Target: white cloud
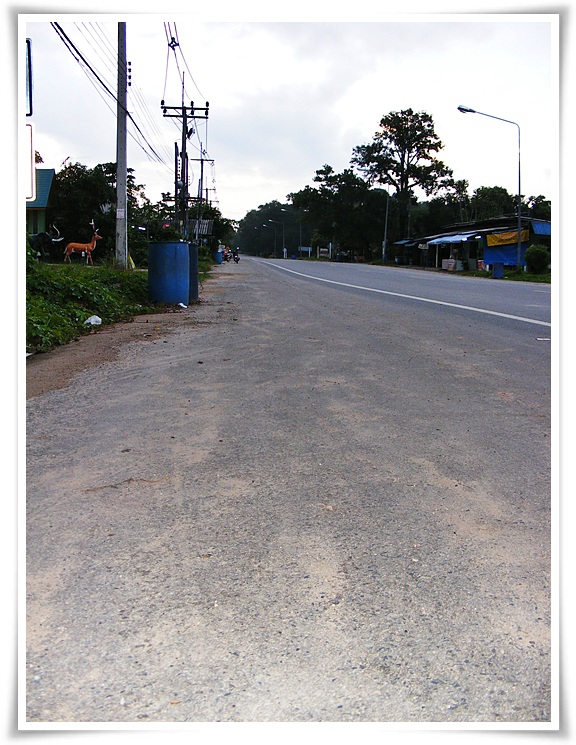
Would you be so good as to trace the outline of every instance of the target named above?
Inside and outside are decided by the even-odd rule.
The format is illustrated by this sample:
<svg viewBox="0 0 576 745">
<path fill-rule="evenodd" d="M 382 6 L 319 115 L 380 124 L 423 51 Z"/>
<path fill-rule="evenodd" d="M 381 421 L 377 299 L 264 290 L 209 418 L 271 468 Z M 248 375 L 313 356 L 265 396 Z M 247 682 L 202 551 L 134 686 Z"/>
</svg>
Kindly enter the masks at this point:
<svg viewBox="0 0 576 745">
<path fill-rule="evenodd" d="M 200 22 L 189 16 L 179 17 L 175 28 L 187 66 L 179 62 L 185 83 L 184 102 L 201 106 L 210 101 L 208 129 L 200 120 L 190 147 L 202 145 L 215 161 L 216 187 L 223 215 L 238 219 L 263 202 L 280 199 L 312 182 L 315 171 L 327 163 L 339 171 L 349 166 L 353 147 L 370 141 L 383 115 L 406 108 L 429 113 L 445 146 L 442 157 L 458 178 L 469 180 L 471 187 L 499 185 L 516 192 L 516 127 L 479 116 L 459 114 L 457 106 L 463 103 L 490 114 L 521 123 L 523 193 L 552 196 L 557 117 L 554 83 L 556 70 L 548 16 L 463 16 L 452 23 L 440 15 L 413 22 L 347 23 Z M 88 165 L 115 159 L 115 105 L 99 96 L 49 25 L 31 25 L 28 32 L 35 44 L 38 149 L 45 148 L 57 169 L 65 156 Z M 168 46 L 163 20 L 155 16 L 127 17 L 128 56 L 132 64 L 133 85 L 128 106 L 146 122 L 155 149 L 164 156 L 165 165 L 152 164 L 134 142 L 129 140 L 129 163 L 151 199 L 158 199 L 161 192 L 173 190 L 173 146 L 181 137 L 176 121 L 163 119 L 159 100 L 176 106 L 181 104 L 182 87 L 175 59 Z M 103 24 L 93 16 L 84 25 L 58 21 L 115 86 L 108 57 L 91 46 L 87 29 L 107 36 L 115 46 L 116 23 Z M 198 178 L 199 164 L 193 163 L 194 175 Z"/>
</svg>

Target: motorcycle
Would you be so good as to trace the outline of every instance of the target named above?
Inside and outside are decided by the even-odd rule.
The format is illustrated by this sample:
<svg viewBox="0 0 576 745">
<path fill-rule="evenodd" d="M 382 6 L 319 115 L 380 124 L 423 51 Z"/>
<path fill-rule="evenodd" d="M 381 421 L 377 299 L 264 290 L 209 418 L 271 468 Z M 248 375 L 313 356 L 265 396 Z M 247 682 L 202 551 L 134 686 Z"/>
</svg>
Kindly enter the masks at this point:
<svg viewBox="0 0 576 745">
<path fill-rule="evenodd" d="M 235 263 L 238 264 L 240 260 L 240 258 L 238 254 L 235 254 L 233 258 Z"/>
</svg>

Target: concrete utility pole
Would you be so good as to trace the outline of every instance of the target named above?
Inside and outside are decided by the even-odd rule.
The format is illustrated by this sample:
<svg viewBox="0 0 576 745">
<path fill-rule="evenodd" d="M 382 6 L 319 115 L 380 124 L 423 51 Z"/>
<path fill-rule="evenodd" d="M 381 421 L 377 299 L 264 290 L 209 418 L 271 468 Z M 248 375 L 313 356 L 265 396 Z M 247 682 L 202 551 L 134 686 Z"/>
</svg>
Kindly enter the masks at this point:
<svg viewBox="0 0 576 745">
<path fill-rule="evenodd" d="M 117 198 L 116 211 L 116 247 L 115 254 L 116 264 L 122 268 L 126 268 L 128 263 L 127 238 L 127 107 L 127 75 L 126 52 L 126 23 L 118 23 L 118 68 L 117 91 L 117 155 L 116 194 Z"/>
</svg>

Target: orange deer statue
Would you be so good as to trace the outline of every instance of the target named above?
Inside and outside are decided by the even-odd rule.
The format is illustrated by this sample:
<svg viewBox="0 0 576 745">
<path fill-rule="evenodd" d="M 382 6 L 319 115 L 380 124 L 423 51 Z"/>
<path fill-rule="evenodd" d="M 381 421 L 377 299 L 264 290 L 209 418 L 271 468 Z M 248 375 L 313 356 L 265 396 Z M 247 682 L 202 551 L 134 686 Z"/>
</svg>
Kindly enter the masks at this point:
<svg viewBox="0 0 576 745">
<path fill-rule="evenodd" d="M 98 235 L 98 229 L 95 229 L 92 223 L 92 226 L 94 231 L 91 242 L 87 244 L 75 243 L 69 243 L 66 247 L 64 252 L 65 256 L 64 261 L 68 260 L 71 264 L 71 255 L 74 253 L 86 254 L 86 263 L 90 262 L 93 266 L 92 256 L 91 255 L 96 246 L 96 242 L 102 238 L 102 236 Z"/>
</svg>

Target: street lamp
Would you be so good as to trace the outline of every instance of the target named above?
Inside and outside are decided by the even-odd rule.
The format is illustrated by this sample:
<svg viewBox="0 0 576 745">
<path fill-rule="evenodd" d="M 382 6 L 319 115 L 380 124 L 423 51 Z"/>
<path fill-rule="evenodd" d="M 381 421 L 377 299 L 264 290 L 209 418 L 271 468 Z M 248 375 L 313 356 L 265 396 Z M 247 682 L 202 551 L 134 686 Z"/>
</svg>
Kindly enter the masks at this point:
<svg viewBox="0 0 576 745">
<path fill-rule="evenodd" d="M 268 221 L 273 223 L 280 224 L 282 227 L 282 238 L 283 256 L 285 256 L 285 232 L 284 223 L 280 221 L 269 219 Z M 275 252 L 275 259 L 276 257 L 276 250 Z"/>
<path fill-rule="evenodd" d="M 307 216 L 309 211 L 306 209 L 299 209 L 292 206 L 292 208 L 288 210 L 288 209 L 281 208 L 281 211 L 287 213 L 293 212 L 298 213 L 299 237 L 299 255 L 302 259 L 302 228 L 303 218 Z"/>
<path fill-rule="evenodd" d="M 384 238 L 382 246 L 382 262 L 384 263 L 386 259 L 387 237 L 388 225 L 389 203 L 389 192 L 387 189 L 387 197 L 386 210 L 385 223 Z"/>
<path fill-rule="evenodd" d="M 458 110 L 462 113 L 470 113 L 477 114 L 515 125 L 518 130 L 518 185 L 517 208 L 517 229 L 518 233 L 517 244 L 517 267 L 519 271 L 521 267 L 521 168 L 520 145 L 520 126 L 515 122 L 478 111 L 463 105 L 459 105 Z"/>
<path fill-rule="evenodd" d="M 276 249 L 277 241 L 277 231 L 276 226 L 273 226 L 274 232 L 274 258 L 277 258 L 277 253 Z M 262 227 L 267 228 L 271 227 L 267 224 L 263 224 Z M 271 219 L 270 222 L 272 222 Z"/>
</svg>

